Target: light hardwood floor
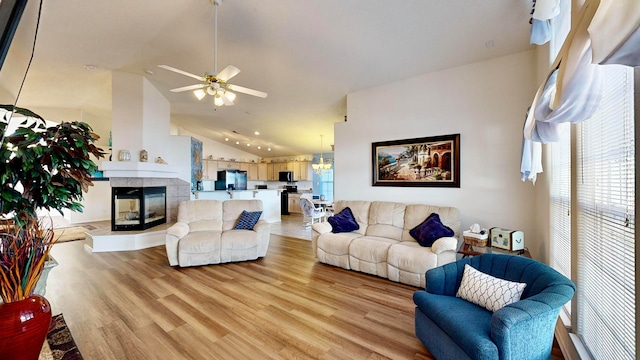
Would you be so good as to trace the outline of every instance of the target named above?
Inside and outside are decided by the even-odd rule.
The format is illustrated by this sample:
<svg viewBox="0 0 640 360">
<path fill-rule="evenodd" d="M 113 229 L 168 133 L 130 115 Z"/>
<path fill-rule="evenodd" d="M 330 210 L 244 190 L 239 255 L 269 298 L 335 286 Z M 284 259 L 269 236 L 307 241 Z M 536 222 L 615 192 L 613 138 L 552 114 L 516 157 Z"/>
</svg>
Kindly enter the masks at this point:
<svg viewBox="0 0 640 360">
<path fill-rule="evenodd" d="M 52 305 L 54 315 L 62 312 L 85 359 L 385 359 L 430 359 L 430 355 L 414 335 L 412 293 L 417 289 L 378 278 L 317 263 L 311 254 L 310 241 L 273 235 L 266 258 L 254 261 L 189 268 L 173 268 L 168 265 L 164 248 L 160 247 L 137 251 L 90 254 L 84 251 L 82 241 L 55 244 L 52 254 L 60 264 L 50 273 L 46 297 Z"/>
<path fill-rule="evenodd" d="M 301 238 L 296 238 L 272 234 L 269 249 L 265 258 L 253 261 L 188 268 L 173 268 L 168 265 L 164 246 L 137 251 L 90 254 L 84 251 L 82 240 L 53 245 L 52 254 L 60 264 L 49 275 L 46 297 L 51 302 L 53 314 L 63 313 L 84 359 L 380 359 L 434 359 L 414 335 L 412 294 L 417 289 L 380 278 L 317 263 L 311 252 L 311 242 L 306 239 L 308 230 L 301 226 L 301 218 L 287 217 L 273 231 Z M 563 359 L 556 347 L 552 359 Z"/>
</svg>

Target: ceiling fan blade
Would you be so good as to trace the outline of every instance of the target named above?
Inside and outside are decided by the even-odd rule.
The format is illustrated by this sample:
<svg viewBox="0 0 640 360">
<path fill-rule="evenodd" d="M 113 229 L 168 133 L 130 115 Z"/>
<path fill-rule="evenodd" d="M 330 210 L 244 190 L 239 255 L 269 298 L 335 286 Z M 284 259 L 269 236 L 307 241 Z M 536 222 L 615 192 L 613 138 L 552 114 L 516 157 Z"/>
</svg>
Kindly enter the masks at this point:
<svg viewBox="0 0 640 360">
<path fill-rule="evenodd" d="M 235 76 L 240 73 L 240 69 L 232 65 L 228 65 L 228 66 L 224 68 L 221 72 L 216 75 L 216 78 L 225 82 L 227 82 L 227 81 Z"/>
<path fill-rule="evenodd" d="M 263 98 L 267 98 L 267 93 L 261 91 L 255 90 L 237 85 L 227 84 L 227 89 L 231 90 L 246 94 Z"/>
<path fill-rule="evenodd" d="M 182 92 L 186 91 L 195 90 L 203 88 L 207 86 L 207 84 L 195 84 L 197 85 L 183 86 L 185 87 L 176 88 L 169 90 L 172 92 Z"/>
<path fill-rule="evenodd" d="M 196 75 L 170 66 L 166 65 L 158 65 L 158 67 L 177 73 L 183 75 L 202 81 L 206 80 L 201 76 Z"/>
</svg>

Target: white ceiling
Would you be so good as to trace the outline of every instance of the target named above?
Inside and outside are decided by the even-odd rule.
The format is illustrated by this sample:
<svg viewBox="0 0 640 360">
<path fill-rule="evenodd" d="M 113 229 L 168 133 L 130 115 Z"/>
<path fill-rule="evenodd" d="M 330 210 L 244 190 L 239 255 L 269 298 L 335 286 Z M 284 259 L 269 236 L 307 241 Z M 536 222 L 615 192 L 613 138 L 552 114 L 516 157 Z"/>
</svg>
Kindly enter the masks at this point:
<svg viewBox="0 0 640 360">
<path fill-rule="evenodd" d="M 111 71 L 124 71 L 147 77 L 171 103 L 172 121 L 190 131 L 220 141 L 226 136 L 252 139 L 253 147 L 242 149 L 264 157 L 320 153 L 320 134 L 324 135 L 323 152 L 328 152 L 333 141 L 333 124 L 344 120 L 348 93 L 452 67 L 515 53 L 530 49 L 528 41 L 531 0 L 276 0 L 224 0 L 218 11 L 218 71 L 231 63 L 243 71 L 230 82 L 269 93 L 266 99 L 239 94 L 233 107 L 214 107 L 210 96 L 199 102 L 191 92 L 171 93 L 169 89 L 198 83 L 192 79 L 158 68 L 158 64 L 166 64 L 198 75 L 213 71 L 214 5 L 208 0 L 44 0 L 35 55 L 19 100 L 20 106 L 36 109 L 80 109 L 91 119 L 102 119 L 92 125 L 97 132 L 107 135 L 111 125 Z M 24 71 L 11 67 L 11 60 L 29 53 L 34 21 L 39 0 L 30 0 L 8 59 L 0 74 L 0 84 L 16 83 Z M 97 66 L 93 71 L 83 68 L 87 64 Z M 270 154 L 265 149 L 269 144 L 274 149 Z"/>
</svg>

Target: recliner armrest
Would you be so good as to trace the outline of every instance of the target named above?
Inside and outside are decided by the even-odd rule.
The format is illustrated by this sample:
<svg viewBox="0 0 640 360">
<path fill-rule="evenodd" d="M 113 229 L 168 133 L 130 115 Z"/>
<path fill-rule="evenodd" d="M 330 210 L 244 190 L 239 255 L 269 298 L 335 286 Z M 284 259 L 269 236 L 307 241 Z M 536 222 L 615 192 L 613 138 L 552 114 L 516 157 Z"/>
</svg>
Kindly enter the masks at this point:
<svg viewBox="0 0 640 360">
<path fill-rule="evenodd" d="M 186 223 L 182 222 L 178 222 L 173 225 L 167 229 L 167 235 L 171 235 L 176 237 L 179 239 L 185 236 L 189 233 L 189 225 Z"/>
<path fill-rule="evenodd" d="M 312 230 L 316 232 L 321 235 L 332 231 L 332 226 L 327 222 L 319 222 L 321 223 L 316 223 L 312 224 Z"/>
<path fill-rule="evenodd" d="M 457 251 L 458 241 L 455 237 L 441 237 L 434 242 L 431 246 L 431 250 L 436 254 L 439 254 L 445 251 Z"/>
</svg>

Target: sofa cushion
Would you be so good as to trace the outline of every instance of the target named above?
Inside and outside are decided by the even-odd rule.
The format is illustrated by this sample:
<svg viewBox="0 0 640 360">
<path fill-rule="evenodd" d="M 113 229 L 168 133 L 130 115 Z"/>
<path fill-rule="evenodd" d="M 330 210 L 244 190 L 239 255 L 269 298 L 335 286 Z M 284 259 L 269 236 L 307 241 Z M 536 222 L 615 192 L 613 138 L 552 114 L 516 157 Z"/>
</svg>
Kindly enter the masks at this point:
<svg viewBox="0 0 640 360">
<path fill-rule="evenodd" d="M 262 211 L 258 211 L 250 212 L 243 210 L 233 230 L 252 230 L 260 218 Z"/>
<path fill-rule="evenodd" d="M 392 239 L 380 237 L 365 236 L 354 239 L 349 246 L 349 264 L 351 269 L 387 278 L 387 260 L 389 247 L 399 242 Z"/>
<path fill-rule="evenodd" d="M 527 283 L 513 282 L 491 276 L 491 275 L 478 271 L 468 264 L 465 264 L 461 282 L 457 292 L 456 296 L 485 308 L 491 311 L 496 311 L 505 306 L 513 303 L 519 301 Z"/>
<path fill-rule="evenodd" d="M 438 266 L 438 255 L 432 252 L 430 248 L 426 248 L 422 247 L 417 243 L 413 241 L 407 241 L 394 244 L 389 248 L 387 257 L 388 269 L 388 279 L 418 287 L 423 287 L 425 283 L 425 275 L 426 271 Z"/>
<path fill-rule="evenodd" d="M 450 228 L 446 226 L 440 221 L 440 216 L 436 213 L 432 213 L 419 225 L 410 230 L 410 234 L 421 246 L 430 247 L 439 237 L 450 237 L 454 236 L 454 231 Z"/>
<path fill-rule="evenodd" d="M 368 225 L 366 231 L 366 236 L 372 236 L 385 237 L 400 241 L 402 239 L 402 235 L 404 223 L 404 214 L 406 205 L 402 203 L 377 201 L 371 203 L 369 212 Z"/>
<path fill-rule="evenodd" d="M 214 251 L 220 249 L 220 245 L 221 231 L 202 231 L 200 232 L 191 232 L 180 240 L 179 245 L 179 251 L 191 253 L 201 253 Z"/>
<path fill-rule="evenodd" d="M 355 232 L 345 233 L 339 233 L 335 234 L 330 232 L 320 235 L 317 239 L 317 257 L 320 262 L 341 267 L 346 269 L 350 269 L 349 262 L 349 247 L 353 239 L 363 236 Z"/>
<path fill-rule="evenodd" d="M 451 207 L 443 207 L 420 204 L 407 204 L 405 212 L 405 221 L 402 240 L 405 241 L 417 241 L 410 235 L 409 231 L 423 222 L 430 214 L 434 213 L 438 214 L 442 223 L 454 231 L 456 238 L 459 233 L 460 227 L 459 212 L 457 208 Z"/>
<path fill-rule="evenodd" d="M 337 214 L 329 217 L 327 221 L 331 224 L 333 233 L 351 232 L 359 229 L 359 225 L 356 221 L 350 208 L 346 207 L 341 211 Z"/>
<path fill-rule="evenodd" d="M 261 201 L 251 200 L 237 200 L 227 200 L 222 203 L 222 218 L 223 222 L 222 226 L 222 230 L 226 231 L 234 229 L 239 218 L 241 214 L 245 210 L 249 212 L 263 211 L 263 205 Z"/>
<path fill-rule="evenodd" d="M 334 202 L 334 214 L 339 213 L 343 208 L 349 207 L 355 218 L 359 226 L 359 230 L 354 231 L 362 235 L 365 235 L 368 224 L 370 205 L 371 207 L 371 202 L 367 201 L 349 200 L 339 200 Z"/>
</svg>

